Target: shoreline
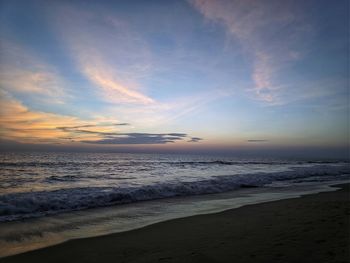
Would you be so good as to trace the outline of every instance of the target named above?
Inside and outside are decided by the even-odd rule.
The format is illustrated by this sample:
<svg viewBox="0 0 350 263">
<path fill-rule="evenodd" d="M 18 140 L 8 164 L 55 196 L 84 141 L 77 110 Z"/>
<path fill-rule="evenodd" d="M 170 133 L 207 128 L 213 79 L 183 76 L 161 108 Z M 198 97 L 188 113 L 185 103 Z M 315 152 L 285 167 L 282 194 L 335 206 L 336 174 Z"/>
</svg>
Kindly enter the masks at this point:
<svg viewBox="0 0 350 263">
<path fill-rule="evenodd" d="M 300 198 L 301 196 L 331 191 L 336 191 L 338 188 L 332 186 L 349 183 L 349 181 L 343 182 L 335 182 L 324 184 L 301 185 L 292 187 L 281 187 L 243 188 L 233 191 L 215 194 L 192 196 L 191 198 L 177 197 L 143 202 L 139 202 L 117 206 L 107 207 L 64 213 L 52 216 L 43 217 L 30 219 L 22 221 L 15 221 L 0 223 L 0 258 L 11 256 L 35 250 L 57 245 L 71 240 L 95 237 L 124 232 L 138 229 L 161 222 L 198 215 L 218 213 L 232 209 L 236 209 L 243 206 L 275 201 L 293 198 Z"/>
<path fill-rule="evenodd" d="M 0 262 L 107 262 L 111 261 L 126 262 L 230 262 L 234 261 L 241 262 L 301 262 L 301 254 L 307 257 L 307 262 L 345 262 L 349 261 L 347 249 L 349 242 L 349 184 L 345 184 L 340 190 L 307 195 L 301 197 L 250 205 L 213 214 L 205 214 L 176 219 L 157 223 L 133 230 L 96 237 L 70 240 L 61 244 L 7 257 L 0 258 Z M 270 237 L 270 242 L 265 238 Z"/>
</svg>

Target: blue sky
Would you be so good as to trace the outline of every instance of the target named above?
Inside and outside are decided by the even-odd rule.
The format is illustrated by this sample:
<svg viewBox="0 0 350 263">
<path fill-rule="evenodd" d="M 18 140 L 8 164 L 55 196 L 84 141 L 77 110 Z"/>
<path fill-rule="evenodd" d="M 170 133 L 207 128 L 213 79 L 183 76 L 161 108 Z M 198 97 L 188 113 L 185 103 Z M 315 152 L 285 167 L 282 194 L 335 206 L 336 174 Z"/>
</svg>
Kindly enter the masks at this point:
<svg viewBox="0 0 350 263">
<path fill-rule="evenodd" d="M 14 1 L 1 0 L 0 16 L 1 58 L 0 62 L 1 114 L 0 128 L 2 140 L 24 144 L 62 145 L 76 147 L 145 147 L 151 149 L 203 149 L 301 147 L 347 147 L 348 140 L 348 2 L 340 0 L 335 4 L 330 1 L 287 1 L 253 0 L 211 1 L 207 0 L 171 1 Z"/>
</svg>

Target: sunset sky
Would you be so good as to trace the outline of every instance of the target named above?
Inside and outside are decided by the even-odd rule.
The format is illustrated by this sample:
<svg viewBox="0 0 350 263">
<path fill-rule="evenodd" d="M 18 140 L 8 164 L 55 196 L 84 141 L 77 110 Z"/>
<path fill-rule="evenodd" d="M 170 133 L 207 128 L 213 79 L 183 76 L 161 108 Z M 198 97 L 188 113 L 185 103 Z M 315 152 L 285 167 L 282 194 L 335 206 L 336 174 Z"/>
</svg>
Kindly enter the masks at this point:
<svg viewBox="0 0 350 263">
<path fill-rule="evenodd" d="M 348 146 L 348 27 L 348 0 L 326 1 L 318 0 L 298 1 L 242 0 L 214 1 L 208 0 L 174 1 L 33 1 L 0 0 L 0 7 L 0 55 L 0 134 L 2 143 L 8 147 L 20 147 L 26 144 L 71 148 L 171 150 L 203 149 L 260 149 L 291 148 L 338 149 Z"/>
</svg>

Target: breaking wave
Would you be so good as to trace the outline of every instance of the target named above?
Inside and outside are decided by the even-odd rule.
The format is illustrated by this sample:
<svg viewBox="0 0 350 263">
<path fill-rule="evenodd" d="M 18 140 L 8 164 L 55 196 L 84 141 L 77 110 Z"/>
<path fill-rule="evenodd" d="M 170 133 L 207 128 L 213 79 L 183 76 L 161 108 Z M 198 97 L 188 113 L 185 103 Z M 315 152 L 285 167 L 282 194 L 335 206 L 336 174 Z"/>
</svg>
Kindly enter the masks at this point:
<svg viewBox="0 0 350 263">
<path fill-rule="evenodd" d="M 0 221 L 8 221 L 31 217 L 35 217 L 71 211 L 93 208 L 157 199 L 179 196 L 186 196 L 224 192 L 243 187 L 261 187 L 276 182 L 285 181 L 296 182 L 325 181 L 349 179 L 350 169 L 348 164 L 335 166 L 322 164 L 305 167 L 294 167 L 287 171 L 267 173 L 265 172 L 218 176 L 214 176 L 208 179 L 200 180 L 198 177 L 195 181 L 189 182 L 178 180 L 142 185 L 134 185 L 115 187 L 80 187 L 55 190 L 18 193 L 11 193 L 0 195 Z M 61 178 L 50 178 L 56 180 L 60 180 L 64 179 L 73 180 L 73 177 Z"/>
</svg>

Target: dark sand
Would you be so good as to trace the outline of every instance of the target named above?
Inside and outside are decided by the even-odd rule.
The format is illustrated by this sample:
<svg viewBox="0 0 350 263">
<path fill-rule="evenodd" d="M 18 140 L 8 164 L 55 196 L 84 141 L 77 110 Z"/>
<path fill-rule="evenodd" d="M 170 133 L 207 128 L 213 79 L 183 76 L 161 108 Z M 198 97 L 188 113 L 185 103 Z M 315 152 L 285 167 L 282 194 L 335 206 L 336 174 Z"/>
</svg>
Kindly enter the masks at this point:
<svg viewBox="0 0 350 263">
<path fill-rule="evenodd" d="M 306 262 L 350 262 L 349 255 L 349 185 L 344 185 L 342 190 L 305 196 L 301 198 L 284 200 L 248 206 L 215 214 L 201 215 L 154 224 L 137 230 L 93 238 L 74 240 L 58 245 L 6 258 L 0 259 L 0 262 L 99 262 L 215 262 Z"/>
</svg>

